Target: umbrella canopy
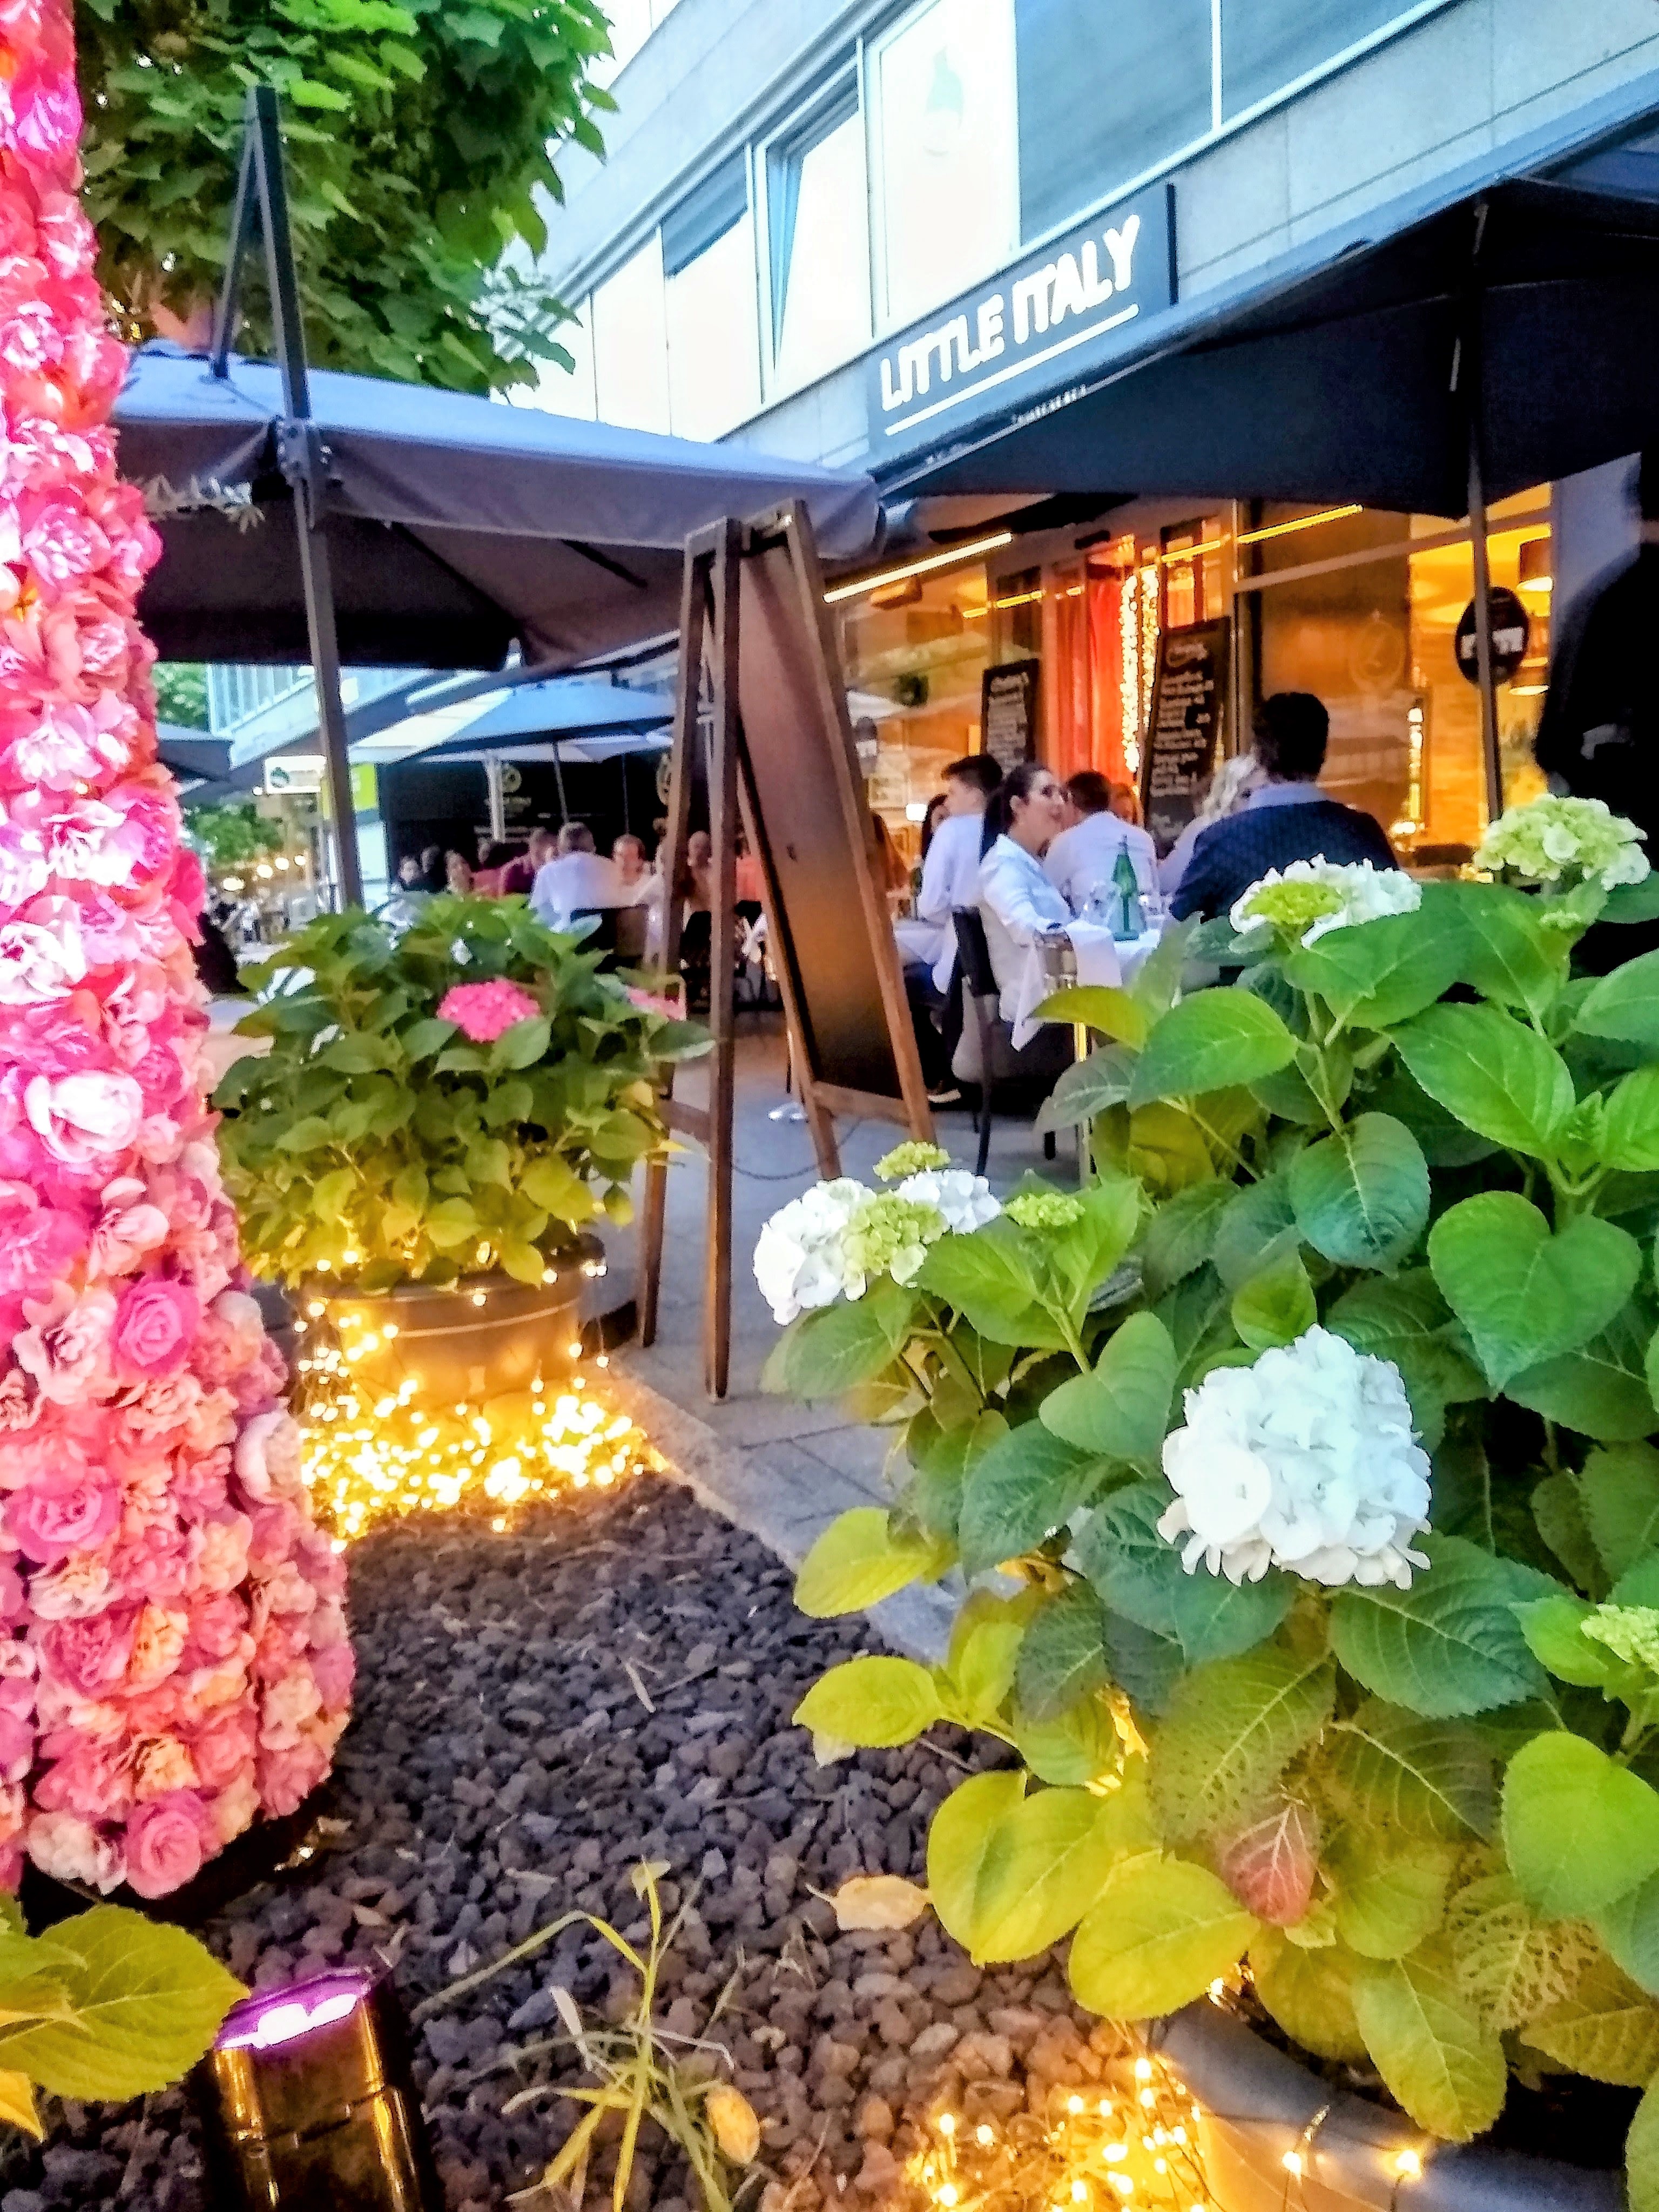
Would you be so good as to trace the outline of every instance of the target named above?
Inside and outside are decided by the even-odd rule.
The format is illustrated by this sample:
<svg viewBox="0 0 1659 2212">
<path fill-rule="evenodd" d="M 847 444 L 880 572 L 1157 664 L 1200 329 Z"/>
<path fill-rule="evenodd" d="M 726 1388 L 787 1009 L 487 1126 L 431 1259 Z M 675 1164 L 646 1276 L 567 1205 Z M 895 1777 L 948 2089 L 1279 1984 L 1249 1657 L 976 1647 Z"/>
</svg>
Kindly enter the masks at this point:
<svg viewBox="0 0 1659 2212">
<path fill-rule="evenodd" d="M 672 720 L 675 706 L 670 692 L 646 688 L 635 689 L 574 678 L 521 684 L 453 735 L 449 744 L 472 743 L 483 750 L 513 750 L 513 757 L 528 757 L 509 741 L 544 737 L 598 737 L 627 732 L 657 731 Z"/>
<path fill-rule="evenodd" d="M 476 738 L 463 736 L 403 757 L 398 764 L 424 765 L 435 763 L 485 763 L 499 758 L 516 763 L 599 764 L 635 754 L 659 754 L 668 750 L 672 740 L 671 732 L 665 730 L 607 736 L 594 735 L 482 744 Z"/>
<path fill-rule="evenodd" d="M 750 516 L 790 498 L 804 499 L 825 556 L 854 558 L 873 544 L 879 510 L 868 477 L 756 453 L 592 423 L 443 390 L 320 370 L 309 377 L 313 414 L 327 456 L 326 513 L 342 659 L 356 665 L 498 667 L 516 639 L 526 659 L 557 669 L 675 627 L 685 538 L 725 516 Z M 123 473 L 143 486 L 167 550 L 142 595 L 140 615 L 164 659 L 294 661 L 308 658 L 308 634 L 289 488 L 277 466 L 284 412 L 278 369 L 231 356 L 222 379 L 204 357 L 157 341 L 135 353 L 115 411 Z"/>
<path fill-rule="evenodd" d="M 1342 502 L 1457 518 L 1469 507 L 1469 404 L 1478 403 L 1486 495 L 1490 501 L 1627 453 L 1659 436 L 1659 205 L 1649 198 L 1543 182 L 1508 180 L 1396 228 L 1386 211 L 1374 221 L 1382 241 L 1359 240 L 1334 260 L 1322 240 L 1266 283 L 1258 276 L 1166 317 L 1154 342 L 1066 403 L 1016 419 L 894 477 L 888 486 L 937 493 L 1016 491 L 1036 484 L 1076 494 L 1132 483 L 1139 493 Z"/>
</svg>

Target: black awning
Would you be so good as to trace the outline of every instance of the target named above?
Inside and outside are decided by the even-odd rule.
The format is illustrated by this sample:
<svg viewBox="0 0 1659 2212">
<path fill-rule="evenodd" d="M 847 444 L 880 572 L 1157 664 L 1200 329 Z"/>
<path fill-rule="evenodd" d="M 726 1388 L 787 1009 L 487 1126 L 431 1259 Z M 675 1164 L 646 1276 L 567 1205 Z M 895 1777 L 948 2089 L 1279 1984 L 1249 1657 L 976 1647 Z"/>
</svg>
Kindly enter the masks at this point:
<svg viewBox="0 0 1659 2212">
<path fill-rule="evenodd" d="M 1456 518 L 1468 510 L 1468 399 L 1478 394 L 1486 498 L 1494 500 L 1659 441 L 1659 205 L 1645 198 L 1542 181 L 1503 181 L 1310 269 L 1311 249 L 1276 276 L 1176 309 L 1133 360 L 1106 376 L 895 474 L 883 488 L 933 494 L 1030 491 L 1084 494 L 1132 484 L 1141 494 L 1340 501 Z"/>
</svg>

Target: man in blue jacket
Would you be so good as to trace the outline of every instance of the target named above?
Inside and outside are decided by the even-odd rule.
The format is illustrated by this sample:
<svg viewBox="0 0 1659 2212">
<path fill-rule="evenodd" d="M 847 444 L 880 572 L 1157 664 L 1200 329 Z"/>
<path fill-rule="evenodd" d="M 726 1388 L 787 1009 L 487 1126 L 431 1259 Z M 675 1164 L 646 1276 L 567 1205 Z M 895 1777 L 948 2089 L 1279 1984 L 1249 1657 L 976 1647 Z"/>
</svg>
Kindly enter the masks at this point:
<svg viewBox="0 0 1659 2212">
<path fill-rule="evenodd" d="M 1239 811 L 1218 822 L 1200 837 L 1170 905 L 1175 917 L 1225 915 L 1241 896 L 1271 869 L 1321 858 L 1337 865 L 1368 861 L 1379 869 L 1399 866 L 1385 834 L 1370 816 L 1327 797 L 1317 787 L 1328 739 L 1329 717 L 1321 700 L 1308 692 L 1280 692 L 1265 700 L 1256 722 L 1254 750 L 1266 778 Z"/>
</svg>

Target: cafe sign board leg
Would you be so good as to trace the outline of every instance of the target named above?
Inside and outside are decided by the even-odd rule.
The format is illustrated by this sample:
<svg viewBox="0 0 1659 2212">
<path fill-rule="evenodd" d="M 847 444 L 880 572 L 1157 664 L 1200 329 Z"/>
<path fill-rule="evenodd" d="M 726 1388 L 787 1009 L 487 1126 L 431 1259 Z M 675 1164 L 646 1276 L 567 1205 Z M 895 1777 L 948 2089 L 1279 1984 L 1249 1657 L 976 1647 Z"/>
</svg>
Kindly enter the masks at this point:
<svg viewBox="0 0 1659 2212">
<path fill-rule="evenodd" d="M 705 1381 L 711 1397 L 724 1397 L 729 1378 L 732 1146 L 736 835 L 739 819 L 761 872 L 769 959 L 779 984 L 796 1079 L 822 1176 L 840 1173 L 835 1115 L 892 1120 L 917 1139 L 931 1139 L 933 1128 L 887 906 L 875 866 L 875 833 L 847 712 L 845 690 L 806 509 L 796 501 L 753 522 L 725 521 L 695 537 L 687 547 L 664 873 L 667 884 L 663 954 L 671 974 L 678 965 L 681 914 L 674 891 L 689 833 L 705 673 L 712 696 L 705 758 L 712 860 L 710 1022 L 714 1035 L 706 1109 L 690 1108 L 664 1091 L 669 1127 L 703 1145 L 709 1167 L 704 1328 Z M 664 1231 L 665 1169 L 647 1170 L 639 1304 L 641 1343 L 656 1335 Z"/>
</svg>

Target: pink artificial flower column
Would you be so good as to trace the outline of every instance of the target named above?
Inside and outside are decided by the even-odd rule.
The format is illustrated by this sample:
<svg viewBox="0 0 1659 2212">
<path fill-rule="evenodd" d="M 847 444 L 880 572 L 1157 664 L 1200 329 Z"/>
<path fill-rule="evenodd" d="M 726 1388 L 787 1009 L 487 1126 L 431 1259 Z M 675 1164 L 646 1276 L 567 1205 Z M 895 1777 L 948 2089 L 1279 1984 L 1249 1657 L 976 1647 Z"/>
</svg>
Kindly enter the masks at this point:
<svg viewBox="0 0 1659 2212">
<path fill-rule="evenodd" d="M 49 1873 L 156 1897 L 177 1887 L 260 1814 L 289 1812 L 325 1774 L 348 1711 L 353 1664 L 343 1607 L 344 1565 L 312 1522 L 282 1364 L 246 1291 L 234 1214 L 223 1195 L 198 1065 L 204 1020 L 189 948 L 204 888 L 155 750 L 149 647 L 134 617 L 135 595 L 160 549 L 137 491 L 118 482 L 108 416 L 125 358 L 104 329 L 91 232 L 77 205 L 79 124 L 70 12 L 63 0 L 0 0 L 0 1882 L 15 1887 L 26 1853 Z"/>
</svg>

